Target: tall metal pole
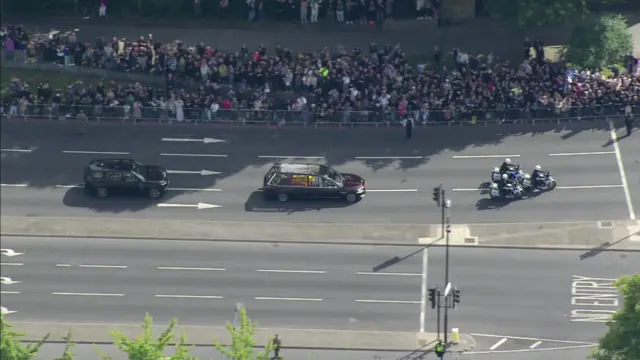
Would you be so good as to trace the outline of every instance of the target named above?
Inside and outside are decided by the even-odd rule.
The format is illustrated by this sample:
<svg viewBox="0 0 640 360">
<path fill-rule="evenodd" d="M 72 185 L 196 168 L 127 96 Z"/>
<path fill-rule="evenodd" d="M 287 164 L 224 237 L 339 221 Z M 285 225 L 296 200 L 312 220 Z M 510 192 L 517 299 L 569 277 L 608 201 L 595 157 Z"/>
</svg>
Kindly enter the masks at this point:
<svg viewBox="0 0 640 360">
<path fill-rule="evenodd" d="M 446 216 L 445 255 L 445 286 L 449 286 L 449 245 L 451 228 L 450 200 L 445 200 L 446 205 L 442 207 L 446 210 Z M 448 340 L 448 313 L 449 303 L 448 298 L 450 294 L 448 294 L 447 298 L 445 298 L 444 317 L 444 344 L 447 348 Z"/>
<path fill-rule="evenodd" d="M 446 228 L 446 207 L 445 209 L 446 203 L 446 199 L 445 197 L 446 193 L 444 187 L 441 186 L 440 202 L 441 212 L 441 219 L 442 229 L 441 236 L 444 236 Z M 446 283 L 443 285 L 446 286 Z"/>
<path fill-rule="evenodd" d="M 436 292 L 436 300 L 437 320 L 437 339 L 440 340 L 440 326 L 441 322 L 440 318 L 441 306 L 441 293 L 439 289 L 437 289 Z"/>
<path fill-rule="evenodd" d="M 426 319 L 427 299 L 428 286 L 427 282 L 428 278 L 428 248 L 424 246 L 423 251 L 422 277 L 421 301 L 420 316 L 420 332 L 425 332 Z"/>
</svg>

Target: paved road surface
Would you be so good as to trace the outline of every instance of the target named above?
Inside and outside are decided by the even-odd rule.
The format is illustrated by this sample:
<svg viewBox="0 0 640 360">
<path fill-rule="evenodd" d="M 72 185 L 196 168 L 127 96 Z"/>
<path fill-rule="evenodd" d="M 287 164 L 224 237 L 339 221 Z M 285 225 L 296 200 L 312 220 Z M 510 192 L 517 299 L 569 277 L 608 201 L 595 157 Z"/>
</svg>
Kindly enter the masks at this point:
<svg viewBox="0 0 640 360">
<path fill-rule="evenodd" d="M 111 239 L 97 240 L 3 237 L 3 245 L 25 254 L 14 258 L 3 257 L 2 275 L 20 283 L 2 285 L 2 306 L 17 313 L 9 314 L 14 321 L 74 322 L 124 324 L 138 323 L 146 311 L 151 312 L 159 325 L 175 316 L 185 325 L 219 325 L 232 319 L 236 302 L 245 303 L 252 317 L 264 327 L 328 328 L 333 329 L 418 331 L 422 257 L 417 248 L 346 246 L 245 244 L 155 240 L 132 241 Z M 518 338 L 550 339 L 593 342 L 603 330 L 602 323 L 618 306 L 617 292 L 611 288 L 611 279 L 637 271 L 640 253 L 602 253 L 580 261 L 581 252 L 455 248 L 451 252 L 451 281 L 461 289 L 461 305 L 451 313 L 451 327 L 457 327 L 476 338 L 477 348 L 487 350 L 506 336 L 499 348 L 507 350 L 532 346 L 536 340 Z M 443 249 L 429 249 L 429 285 L 442 284 L 444 276 Z M 427 331 L 435 331 L 435 311 L 428 311 Z M 601 295 L 600 306 L 594 306 L 593 283 Z"/>
<path fill-rule="evenodd" d="M 609 129 L 590 129 L 584 124 L 570 125 L 561 130 L 543 126 L 495 126 L 471 128 L 420 128 L 411 142 L 404 141 L 401 129 L 292 129 L 272 130 L 259 128 L 219 129 L 205 127 L 93 126 L 85 137 L 74 136 L 71 129 L 62 126 L 4 123 L 2 127 L 2 149 L 18 149 L 24 152 L 2 151 L 2 215 L 33 216 L 98 216 L 163 219 L 169 218 L 246 221 L 420 223 L 439 223 L 440 212 L 431 202 L 431 189 L 439 183 L 445 183 L 455 207 L 454 223 L 596 220 L 629 220 L 628 200 L 640 204 L 640 192 L 635 189 L 639 179 L 638 146 L 631 139 L 620 139 L 618 147 L 609 144 Z M 194 205 L 201 202 L 223 206 L 207 210 L 162 208 L 144 199 L 99 200 L 85 197 L 81 190 L 67 188 L 80 182 L 82 167 L 95 157 L 124 156 L 148 163 L 156 163 L 175 171 L 216 171 L 219 175 L 173 174 L 171 191 L 161 202 Z M 362 202 L 351 206 L 336 202 L 291 203 L 286 205 L 265 203 L 256 191 L 261 185 L 262 178 L 272 162 L 295 157 L 302 161 L 329 163 L 341 171 L 359 174 L 365 178 L 370 192 Z M 487 184 L 490 169 L 500 163 L 507 155 L 528 170 L 538 163 L 552 171 L 559 183 L 559 188 L 553 192 L 499 207 L 488 199 L 488 195 L 476 189 Z M 226 143 L 162 142 L 163 137 L 223 139 Z M 616 154 L 618 148 L 627 174 L 629 193 L 624 190 Z M 120 153 L 116 154 L 98 154 L 90 152 Z"/>
</svg>

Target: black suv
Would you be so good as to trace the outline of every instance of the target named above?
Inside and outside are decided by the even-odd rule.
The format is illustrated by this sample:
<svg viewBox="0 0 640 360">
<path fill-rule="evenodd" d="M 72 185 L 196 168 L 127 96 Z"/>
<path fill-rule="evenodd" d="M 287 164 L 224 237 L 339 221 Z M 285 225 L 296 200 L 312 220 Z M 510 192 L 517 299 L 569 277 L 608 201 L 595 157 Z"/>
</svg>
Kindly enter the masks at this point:
<svg viewBox="0 0 640 360">
<path fill-rule="evenodd" d="M 281 202 L 285 202 L 292 198 L 341 198 L 350 203 L 354 203 L 364 197 L 366 192 L 364 178 L 354 174 L 340 173 L 327 165 L 298 163 L 275 163 L 264 177 L 262 192 L 269 199 L 276 199 Z"/>
<path fill-rule="evenodd" d="M 144 194 L 153 199 L 157 199 L 163 196 L 167 189 L 169 184 L 167 172 L 164 168 L 152 165 L 143 165 L 131 159 L 102 159 L 93 161 L 85 168 L 84 175 L 84 186 L 86 191 L 97 196 L 102 198 L 112 195 L 125 195 Z"/>
</svg>

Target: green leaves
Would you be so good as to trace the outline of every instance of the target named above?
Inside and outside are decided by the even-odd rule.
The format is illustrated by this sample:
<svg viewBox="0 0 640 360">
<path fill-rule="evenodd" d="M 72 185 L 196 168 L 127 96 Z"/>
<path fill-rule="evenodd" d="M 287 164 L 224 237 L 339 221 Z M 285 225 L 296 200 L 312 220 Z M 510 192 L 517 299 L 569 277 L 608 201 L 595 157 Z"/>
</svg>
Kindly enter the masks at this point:
<svg viewBox="0 0 640 360">
<path fill-rule="evenodd" d="M 596 360 L 635 360 L 640 359 L 640 273 L 623 277 L 617 280 L 615 284 L 622 294 L 624 299 L 623 307 L 614 314 L 611 321 L 607 324 L 608 330 L 604 336 L 599 340 L 598 348 L 594 350 L 590 358 Z"/>
<path fill-rule="evenodd" d="M 226 327 L 229 332 L 231 339 L 231 344 L 228 346 L 222 346 L 218 339 L 214 338 L 214 345 L 217 350 L 229 359 L 238 360 L 270 360 L 270 355 L 273 349 L 273 342 L 271 339 L 263 351 L 256 353 L 254 336 L 257 326 L 248 316 L 245 308 L 240 308 L 238 315 L 238 327 L 234 328 L 231 323 L 227 323 Z"/>
<path fill-rule="evenodd" d="M 588 12 L 588 1 L 584 0 L 494 0 L 489 2 L 492 12 L 497 14 L 504 18 L 515 20 L 520 26 L 539 26 L 562 23 L 575 20 L 581 17 Z M 619 2 L 624 0 L 600 0 L 600 3 L 607 4 Z"/>
<path fill-rule="evenodd" d="M 35 357 L 44 343 L 49 337 L 49 335 L 46 336 L 36 344 L 24 344 L 20 342 L 20 338 L 24 337 L 24 334 L 13 330 L 11 324 L 5 320 L 5 316 L 0 313 L 0 360 L 29 360 Z"/>
<path fill-rule="evenodd" d="M 568 62 L 576 65 L 581 68 L 588 68 L 593 69 L 600 68 L 607 65 L 614 65 L 622 62 L 623 57 L 632 53 L 633 46 L 632 37 L 627 29 L 628 27 L 626 19 L 620 15 L 605 15 L 600 18 L 595 25 L 582 25 L 575 27 L 567 48 L 566 59 Z"/>
</svg>

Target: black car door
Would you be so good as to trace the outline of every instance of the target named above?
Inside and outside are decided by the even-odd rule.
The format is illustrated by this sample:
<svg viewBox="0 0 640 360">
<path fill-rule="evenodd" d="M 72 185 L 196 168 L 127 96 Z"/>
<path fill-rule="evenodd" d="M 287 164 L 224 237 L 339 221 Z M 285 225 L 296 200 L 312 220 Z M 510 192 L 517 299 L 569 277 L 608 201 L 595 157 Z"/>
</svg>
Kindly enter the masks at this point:
<svg viewBox="0 0 640 360">
<path fill-rule="evenodd" d="M 136 176 L 132 172 L 128 171 L 122 173 L 122 187 L 125 192 L 132 195 L 141 193 L 145 190 L 143 182 Z"/>
<path fill-rule="evenodd" d="M 335 198 L 340 197 L 340 186 L 334 181 L 326 177 L 322 177 L 321 180 L 321 191 L 323 195 L 323 197 L 328 198 Z"/>
</svg>

